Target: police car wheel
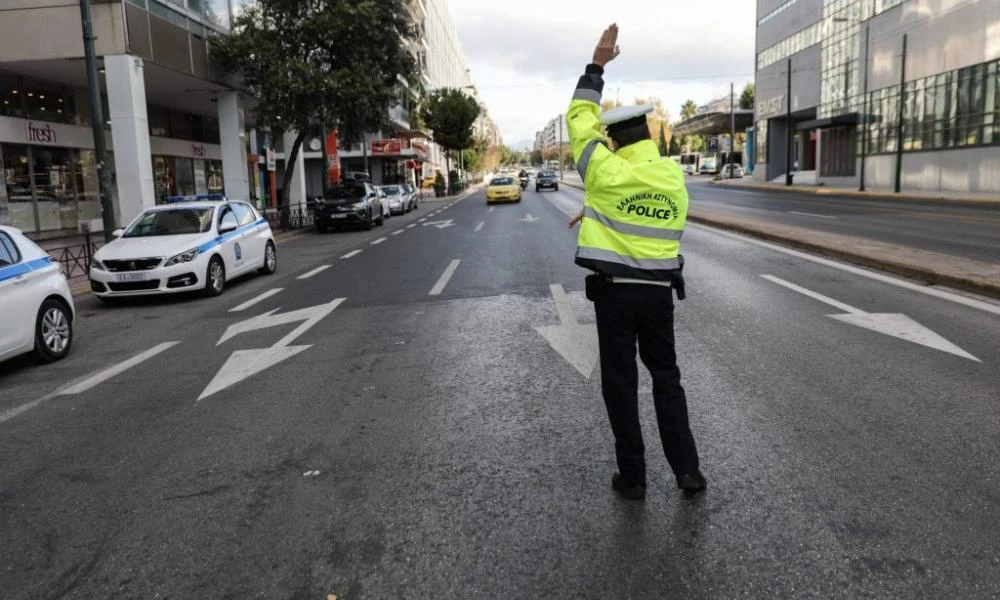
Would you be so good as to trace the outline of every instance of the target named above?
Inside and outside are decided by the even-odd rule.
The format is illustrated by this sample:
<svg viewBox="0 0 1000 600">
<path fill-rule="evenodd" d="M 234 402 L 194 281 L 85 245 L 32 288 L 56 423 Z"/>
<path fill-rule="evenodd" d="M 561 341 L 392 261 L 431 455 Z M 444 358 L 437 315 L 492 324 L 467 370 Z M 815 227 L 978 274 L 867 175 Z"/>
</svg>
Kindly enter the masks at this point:
<svg viewBox="0 0 1000 600">
<path fill-rule="evenodd" d="M 214 256 L 209 263 L 206 274 L 206 279 L 205 294 L 209 296 L 219 296 L 224 292 L 226 281 L 225 268 L 222 260 L 219 256 Z"/>
<path fill-rule="evenodd" d="M 73 334 L 72 321 L 67 308 L 63 302 L 53 298 L 48 298 L 42 303 L 36 319 L 35 338 L 35 354 L 38 359 L 44 362 L 53 362 L 64 358 L 68 353 L 72 344 Z"/>
<path fill-rule="evenodd" d="M 273 274 L 276 270 L 277 264 L 276 249 L 272 241 L 268 241 L 265 248 L 264 262 L 262 267 L 257 271 L 263 275 L 268 275 Z"/>
</svg>

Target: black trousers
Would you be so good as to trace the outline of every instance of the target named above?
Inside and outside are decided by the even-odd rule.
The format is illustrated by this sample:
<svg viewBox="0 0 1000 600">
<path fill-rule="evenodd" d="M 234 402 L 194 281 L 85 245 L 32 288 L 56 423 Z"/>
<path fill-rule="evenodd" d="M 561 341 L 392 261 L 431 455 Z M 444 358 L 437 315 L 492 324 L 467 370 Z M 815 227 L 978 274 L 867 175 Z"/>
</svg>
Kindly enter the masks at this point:
<svg viewBox="0 0 1000 600">
<path fill-rule="evenodd" d="M 616 454 L 619 471 L 627 482 L 634 484 L 645 484 L 645 451 L 638 413 L 638 372 L 636 360 L 636 341 L 640 358 L 652 376 L 654 404 L 662 446 L 675 476 L 698 471 L 699 463 L 695 442 L 690 430 L 686 399 L 676 358 L 673 322 L 673 297 L 671 288 L 640 284 L 611 284 L 602 296 L 595 301 L 602 375 L 602 391 L 615 441 Z"/>
</svg>

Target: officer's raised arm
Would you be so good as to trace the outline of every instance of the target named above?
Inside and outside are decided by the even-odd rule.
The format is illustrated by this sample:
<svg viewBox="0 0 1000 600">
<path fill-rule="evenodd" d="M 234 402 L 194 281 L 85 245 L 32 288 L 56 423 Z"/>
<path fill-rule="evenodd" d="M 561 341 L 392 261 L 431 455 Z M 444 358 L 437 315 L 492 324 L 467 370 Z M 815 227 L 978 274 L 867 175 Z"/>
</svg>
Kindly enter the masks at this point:
<svg viewBox="0 0 1000 600">
<path fill-rule="evenodd" d="M 605 65 L 616 58 L 621 53 L 617 43 L 618 33 L 618 25 L 612 24 L 603 33 L 594 51 L 593 62 L 586 67 L 585 73 L 580 77 L 567 114 L 567 124 L 574 160 L 585 186 L 588 187 L 588 174 L 597 170 L 601 162 L 614 155 L 605 144 L 605 136 L 599 117 L 601 100 L 604 84 L 603 75 Z"/>
</svg>

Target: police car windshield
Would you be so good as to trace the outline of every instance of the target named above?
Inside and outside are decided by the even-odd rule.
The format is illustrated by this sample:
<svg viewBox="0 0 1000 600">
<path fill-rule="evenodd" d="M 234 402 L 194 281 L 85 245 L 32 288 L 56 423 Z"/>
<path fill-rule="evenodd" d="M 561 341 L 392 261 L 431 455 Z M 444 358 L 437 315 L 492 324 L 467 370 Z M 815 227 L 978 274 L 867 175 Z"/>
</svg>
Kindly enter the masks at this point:
<svg viewBox="0 0 1000 600">
<path fill-rule="evenodd" d="M 157 236 L 191 234 L 208 232 L 211 228 L 214 209 L 209 207 L 196 208 L 188 207 L 145 212 L 138 220 L 127 228 L 122 237 L 127 238 Z"/>
<path fill-rule="evenodd" d="M 510 177 L 499 177 L 491 180 L 490 186 L 514 185 L 514 180 Z"/>
<path fill-rule="evenodd" d="M 344 186 L 336 186 L 329 189 L 326 198 L 337 200 L 344 199 L 352 199 L 363 198 L 366 194 L 366 188 L 362 185 L 346 185 Z"/>
</svg>

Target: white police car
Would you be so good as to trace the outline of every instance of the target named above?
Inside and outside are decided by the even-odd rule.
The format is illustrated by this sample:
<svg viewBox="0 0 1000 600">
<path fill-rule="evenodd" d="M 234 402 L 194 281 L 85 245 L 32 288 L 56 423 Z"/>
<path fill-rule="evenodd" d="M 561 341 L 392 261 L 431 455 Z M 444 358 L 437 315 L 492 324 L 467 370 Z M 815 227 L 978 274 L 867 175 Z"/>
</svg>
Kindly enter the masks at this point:
<svg viewBox="0 0 1000 600">
<path fill-rule="evenodd" d="M 275 273 L 277 265 L 276 247 L 268 221 L 252 206 L 244 202 L 228 201 L 185 202 L 163 205 L 147 209 L 126 228 L 115 232 L 116 239 L 96 251 L 91 264 L 90 279 L 92 292 L 102 300 L 128 296 L 186 292 L 200 289 L 209 296 L 223 293 L 227 280 L 255 270 L 263 274 Z"/>
<path fill-rule="evenodd" d="M 74 306 L 68 284 L 58 263 L 49 255 L 15 229 L 10 227 L 0 226 L 0 361 L 33 351 L 40 360 L 49 362 L 61 359 L 69 353 L 73 339 Z"/>
</svg>

